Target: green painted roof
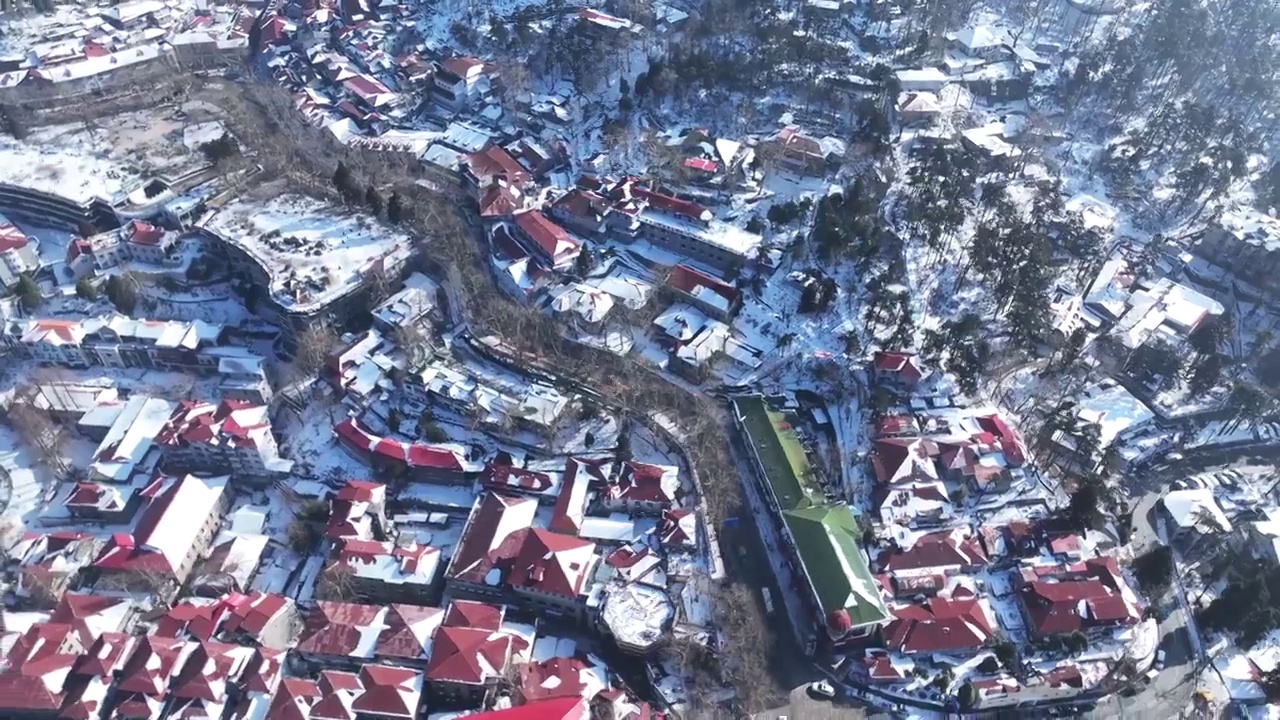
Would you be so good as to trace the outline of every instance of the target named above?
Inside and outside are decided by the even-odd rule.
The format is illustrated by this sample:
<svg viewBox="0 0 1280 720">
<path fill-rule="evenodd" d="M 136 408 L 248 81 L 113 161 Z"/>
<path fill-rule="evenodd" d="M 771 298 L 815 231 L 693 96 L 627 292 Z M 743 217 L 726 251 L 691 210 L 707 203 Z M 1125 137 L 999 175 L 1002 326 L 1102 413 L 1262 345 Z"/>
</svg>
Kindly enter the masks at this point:
<svg viewBox="0 0 1280 720">
<path fill-rule="evenodd" d="M 826 505 L 784 512 L 784 517 L 825 614 L 842 608 L 847 611 L 854 627 L 884 622 L 890 617 L 861 552 L 859 544 L 860 530 L 850 508 L 840 505 Z"/>
<path fill-rule="evenodd" d="M 760 396 L 734 399 L 737 412 L 763 465 L 806 572 L 816 592 L 824 614 L 841 609 L 847 610 L 854 627 L 884 622 L 889 615 L 860 550 L 860 530 L 852 510 L 846 505 L 829 504 L 813 482 L 808 457 L 796 434 L 782 414 L 769 409 Z"/>
<path fill-rule="evenodd" d="M 734 400 L 737 411 L 764 466 L 774 493 L 782 509 L 787 510 L 810 506 L 824 502 L 823 496 L 812 484 L 810 463 L 797 435 L 790 427 L 781 413 L 769 410 L 761 398 L 753 396 Z"/>
</svg>

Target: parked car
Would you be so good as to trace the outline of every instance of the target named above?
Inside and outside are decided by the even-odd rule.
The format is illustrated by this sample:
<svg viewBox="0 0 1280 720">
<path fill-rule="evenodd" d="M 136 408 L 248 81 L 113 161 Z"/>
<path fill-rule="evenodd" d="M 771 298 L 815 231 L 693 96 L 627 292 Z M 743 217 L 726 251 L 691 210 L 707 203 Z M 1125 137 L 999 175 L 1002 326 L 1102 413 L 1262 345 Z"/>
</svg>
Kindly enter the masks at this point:
<svg viewBox="0 0 1280 720">
<path fill-rule="evenodd" d="M 835 688 L 828 682 L 824 680 L 811 683 L 808 687 L 810 693 L 816 696 L 826 699 L 831 699 L 835 697 Z"/>
<path fill-rule="evenodd" d="M 1154 666 L 1156 670 L 1163 670 L 1165 666 L 1166 654 L 1165 650 L 1159 650 L 1156 655 Z"/>
</svg>

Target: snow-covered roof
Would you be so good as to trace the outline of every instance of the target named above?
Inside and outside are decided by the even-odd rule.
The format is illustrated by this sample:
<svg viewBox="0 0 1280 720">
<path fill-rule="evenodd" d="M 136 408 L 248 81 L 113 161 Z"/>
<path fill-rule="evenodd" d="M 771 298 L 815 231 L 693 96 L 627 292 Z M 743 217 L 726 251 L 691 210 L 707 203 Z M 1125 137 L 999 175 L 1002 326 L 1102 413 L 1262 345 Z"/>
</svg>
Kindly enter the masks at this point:
<svg viewBox="0 0 1280 720">
<path fill-rule="evenodd" d="M 1099 424 L 1101 430 L 1101 446 L 1106 447 L 1119 435 L 1128 429 L 1153 418 L 1154 414 L 1150 409 L 1121 385 L 1115 383 L 1109 387 L 1096 386 L 1087 390 L 1077 398 L 1077 417 L 1083 422 Z"/>
<path fill-rule="evenodd" d="M 1215 500 L 1212 490 L 1208 489 L 1171 490 L 1162 499 L 1165 508 L 1173 522 L 1180 528 L 1196 528 L 1202 532 L 1214 530 L 1229 532 L 1233 526 Z"/>
<path fill-rule="evenodd" d="M 660 641 L 665 631 L 675 614 L 675 605 L 664 590 L 639 582 L 627 584 L 611 584 L 606 588 L 601 618 L 608 630 L 621 645 L 639 648 L 647 648 Z"/>
<path fill-rule="evenodd" d="M 979 24 L 960 31 L 948 33 L 947 39 L 957 43 L 971 51 L 980 51 L 1005 45 L 1013 46 L 1013 39 L 1004 29 L 983 24 Z"/>
<path fill-rule="evenodd" d="M 177 403 L 141 394 L 130 397 L 118 411 L 106 435 L 95 452 L 89 469 L 91 477 L 99 477 L 118 482 L 127 481 L 144 460 L 155 443 L 156 438 L 167 424 Z M 114 411 L 115 407 L 113 403 L 108 406 Z"/>
</svg>

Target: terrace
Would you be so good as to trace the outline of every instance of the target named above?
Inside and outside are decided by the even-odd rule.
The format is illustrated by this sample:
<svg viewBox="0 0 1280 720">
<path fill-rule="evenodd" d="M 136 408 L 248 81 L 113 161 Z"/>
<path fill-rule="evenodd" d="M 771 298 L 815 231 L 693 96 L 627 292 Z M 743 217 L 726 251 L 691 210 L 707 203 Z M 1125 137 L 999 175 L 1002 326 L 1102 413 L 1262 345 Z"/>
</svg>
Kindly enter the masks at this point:
<svg viewBox="0 0 1280 720">
<path fill-rule="evenodd" d="M 412 249 L 409 235 L 392 231 L 368 216 L 335 214 L 324 202 L 300 195 L 286 194 L 261 202 L 238 200 L 229 204 L 206 223 L 205 228 L 246 254 L 266 272 L 273 298 L 284 308 L 304 312 L 320 307 L 356 289 L 373 273 L 402 265 Z"/>
</svg>

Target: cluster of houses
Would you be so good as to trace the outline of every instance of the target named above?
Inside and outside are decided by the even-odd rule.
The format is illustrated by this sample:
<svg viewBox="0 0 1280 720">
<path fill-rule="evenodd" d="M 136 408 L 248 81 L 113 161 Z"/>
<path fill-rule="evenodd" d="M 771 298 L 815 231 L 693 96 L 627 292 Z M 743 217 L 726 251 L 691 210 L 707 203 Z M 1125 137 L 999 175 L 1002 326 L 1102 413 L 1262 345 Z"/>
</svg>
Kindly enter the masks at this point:
<svg viewBox="0 0 1280 720">
<path fill-rule="evenodd" d="M 458 600 L 443 608 L 397 604 L 381 607 L 322 601 L 304 616 L 290 599 L 279 594 L 234 592 L 215 598 L 184 598 L 166 609 L 150 612 L 126 598 L 67 593 L 48 612 L 27 614 L 5 629 L 7 661 L 0 673 L 0 709 L 9 717 L 146 719 L 151 718 L 267 718 L 289 720 L 344 718 L 414 719 L 426 711 L 460 708 L 479 709 L 468 716 L 493 720 L 585 720 L 590 717 L 645 720 L 662 716 L 618 687 L 601 660 L 562 638 L 538 633 L 536 624 L 508 620 L 502 607 Z"/>
<path fill-rule="evenodd" d="M 267 377 L 263 358 L 237 341 L 234 332 L 225 326 L 199 321 L 156 321 L 112 315 L 81 320 L 19 318 L 6 321 L 0 331 L 0 344 L 20 358 L 33 360 L 41 366 L 123 368 L 185 372 L 219 376 L 222 395 L 228 398 L 260 403 L 271 401 L 272 389 Z"/>
<path fill-rule="evenodd" d="M 134 0 L 114 5 L 84 5 L 59 15 L 60 22 L 49 24 L 25 52 L 0 57 L 0 96 L 44 107 L 68 103 L 81 96 L 110 87 L 159 80 L 163 74 L 179 69 L 230 66 L 246 54 L 258 11 L 249 6 L 219 6 L 175 0 Z"/>
<path fill-rule="evenodd" d="M 844 668 L 855 681 L 925 698 L 956 691 L 962 682 L 972 683 L 976 707 L 991 708 L 1067 698 L 1098 689 L 1109 673 L 1112 654 L 1143 645 L 1145 606 L 1114 557 L 1100 552 L 1115 543 L 1079 532 L 1052 514 L 1029 506 L 1038 477 L 1021 437 L 997 412 L 956 406 L 952 398 L 934 394 L 929 372 L 911 352 L 877 351 L 867 368 L 871 382 L 892 399 L 891 407 L 874 419 L 867 471 L 870 487 L 856 512 L 808 461 L 809 448 L 794 428 L 799 419 L 758 398 L 736 398 L 735 407 L 770 508 L 784 540 L 783 554 L 797 578 L 794 591 L 814 625 L 814 647 L 846 658 Z M 964 666 L 964 676 L 937 681 L 940 671 Z M 1016 515 L 1001 511 L 1018 506 Z"/>
</svg>

